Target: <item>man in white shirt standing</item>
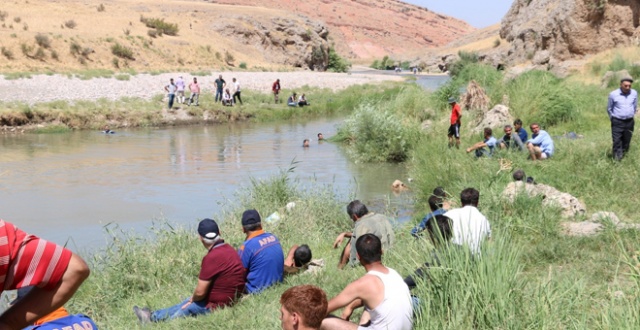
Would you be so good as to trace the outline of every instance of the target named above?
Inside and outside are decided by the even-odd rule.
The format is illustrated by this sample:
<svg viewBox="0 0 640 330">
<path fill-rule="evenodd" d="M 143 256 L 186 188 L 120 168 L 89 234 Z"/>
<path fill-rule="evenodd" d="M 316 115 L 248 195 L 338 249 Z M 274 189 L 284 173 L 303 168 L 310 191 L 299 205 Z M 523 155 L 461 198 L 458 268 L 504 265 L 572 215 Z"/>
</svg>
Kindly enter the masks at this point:
<svg viewBox="0 0 640 330">
<path fill-rule="evenodd" d="M 231 80 L 233 81 L 234 89 L 233 99 L 233 103 L 237 103 L 236 98 L 237 96 L 237 100 L 240 102 L 241 106 L 243 104 L 241 98 L 241 89 L 240 84 L 235 77 Z"/>
<path fill-rule="evenodd" d="M 479 197 L 479 192 L 473 188 L 467 188 L 462 191 L 460 196 L 462 207 L 448 211 L 444 215 L 450 219 L 452 223 L 452 236 L 451 243 L 460 246 L 467 246 L 474 255 L 480 254 L 480 247 L 483 241 L 491 237 L 491 230 L 489 222 L 486 218 L 477 208 Z"/>
</svg>

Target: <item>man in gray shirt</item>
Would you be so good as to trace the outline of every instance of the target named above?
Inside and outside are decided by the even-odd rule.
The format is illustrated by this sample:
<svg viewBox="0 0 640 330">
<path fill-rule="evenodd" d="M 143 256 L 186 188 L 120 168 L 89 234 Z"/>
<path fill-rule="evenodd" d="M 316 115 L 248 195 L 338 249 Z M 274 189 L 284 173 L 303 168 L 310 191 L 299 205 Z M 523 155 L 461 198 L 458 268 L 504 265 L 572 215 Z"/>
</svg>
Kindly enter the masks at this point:
<svg viewBox="0 0 640 330">
<path fill-rule="evenodd" d="M 620 84 L 620 88 L 613 91 L 609 94 L 607 110 L 611 123 L 613 147 L 612 150 L 614 159 L 620 161 L 626 152 L 628 152 L 634 128 L 634 117 L 637 111 L 638 97 L 636 90 L 630 88 L 633 82 L 632 78 L 622 78 Z"/>
<path fill-rule="evenodd" d="M 524 150 L 524 145 L 518 134 L 512 134 L 513 130 L 512 125 L 504 125 L 504 131 L 505 135 L 499 140 L 500 149 L 512 149 L 521 151 Z"/>
</svg>

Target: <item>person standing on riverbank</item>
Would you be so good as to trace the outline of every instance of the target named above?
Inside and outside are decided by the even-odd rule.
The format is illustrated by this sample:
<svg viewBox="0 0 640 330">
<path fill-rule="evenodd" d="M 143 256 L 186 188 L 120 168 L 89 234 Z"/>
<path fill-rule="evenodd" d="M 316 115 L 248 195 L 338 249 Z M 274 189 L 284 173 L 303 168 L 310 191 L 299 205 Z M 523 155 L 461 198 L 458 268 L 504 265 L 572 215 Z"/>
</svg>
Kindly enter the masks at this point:
<svg viewBox="0 0 640 330">
<path fill-rule="evenodd" d="M 451 105 L 452 109 L 450 120 L 450 126 L 448 132 L 448 137 L 449 141 L 448 145 L 450 149 L 454 144 L 454 137 L 455 139 L 455 145 L 459 150 L 460 140 L 460 136 L 461 116 L 462 118 L 461 110 L 454 97 L 450 97 L 447 102 Z"/>
<path fill-rule="evenodd" d="M 284 271 L 284 254 L 280 242 L 276 236 L 263 230 L 261 224 L 261 218 L 259 214 L 256 210 L 246 210 L 242 216 L 242 223 L 243 231 L 246 235 L 246 241 L 238 248 L 238 253 L 247 272 L 246 281 L 246 291 L 249 293 L 257 293 L 275 284 L 283 281 Z"/>
<path fill-rule="evenodd" d="M 199 106 L 200 87 L 196 77 L 195 78 L 194 76 L 193 81 L 189 86 L 190 94 L 189 102 L 190 103 L 186 104 L 190 106 L 195 100 L 195 106 Z"/>
<path fill-rule="evenodd" d="M 272 91 L 274 95 L 274 103 L 276 103 L 277 104 L 279 100 L 279 93 L 281 88 L 279 79 L 275 79 L 277 80 L 272 84 Z"/>
<path fill-rule="evenodd" d="M 215 101 L 215 102 L 222 101 L 223 95 L 223 91 L 226 86 L 226 82 L 222 77 L 222 75 L 219 75 L 219 76 L 214 82 L 216 88 Z"/>
<path fill-rule="evenodd" d="M 181 104 L 185 103 L 185 84 L 184 80 L 182 76 L 181 77 L 180 75 L 176 81 L 177 93 L 177 102 Z"/>
<path fill-rule="evenodd" d="M 69 250 L 55 244 L 26 233 L 17 228 L 11 223 L 0 219 L 0 291 L 18 289 L 30 286 L 35 286 L 0 316 L 0 329 L 21 329 L 63 306 L 74 294 L 90 273 L 89 269 L 84 260 Z"/>
<path fill-rule="evenodd" d="M 232 79 L 234 86 L 233 102 L 236 103 L 237 103 L 238 100 L 242 106 L 243 103 L 241 99 L 241 88 L 240 84 L 237 80 L 236 78 L 232 78 Z M 237 97 L 237 102 L 236 100 Z"/>
<path fill-rule="evenodd" d="M 203 219 L 198 226 L 199 240 L 208 251 L 202 260 L 197 284 L 191 297 L 173 306 L 152 312 L 147 308 L 133 307 L 134 312 L 142 323 L 168 321 L 176 318 L 206 314 L 220 307 L 232 305 L 242 293 L 245 287 L 245 270 L 239 257 L 234 249 L 221 238 L 219 227 L 213 219 Z"/>
<path fill-rule="evenodd" d="M 173 78 L 171 78 L 169 84 L 164 87 L 165 91 L 168 93 L 168 108 L 170 111 L 173 107 L 174 100 L 177 87 L 174 82 Z"/>
<path fill-rule="evenodd" d="M 622 159 L 629 149 L 634 129 L 634 117 L 637 112 L 638 102 L 638 96 L 637 91 L 631 88 L 633 81 L 631 78 L 623 78 L 620 82 L 620 88 L 613 91 L 609 94 L 607 110 L 611 122 L 612 140 L 613 144 L 612 149 L 613 158 L 618 161 Z"/>
</svg>

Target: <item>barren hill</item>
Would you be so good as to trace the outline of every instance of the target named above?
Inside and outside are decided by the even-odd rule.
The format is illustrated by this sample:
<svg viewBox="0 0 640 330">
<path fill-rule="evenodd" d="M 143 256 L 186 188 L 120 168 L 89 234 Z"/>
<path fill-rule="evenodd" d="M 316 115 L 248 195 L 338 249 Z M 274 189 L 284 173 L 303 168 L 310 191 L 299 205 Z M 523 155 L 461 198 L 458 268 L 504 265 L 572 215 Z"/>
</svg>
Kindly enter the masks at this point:
<svg viewBox="0 0 640 330">
<path fill-rule="evenodd" d="M 304 1 L 292 0 L 204 0 L 211 2 L 223 4 L 249 6 L 258 6 L 282 10 L 292 13 L 302 14 L 312 19 L 325 23 L 339 53 L 347 57 L 364 59 L 377 58 L 387 55 L 397 56 L 402 55 L 409 57 L 430 48 L 441 46 L 475 30 L 472 26 L 463 21 L 450 17 L 432 12 L 425 8 L 409 4 L 396 0 L 308 0 Z"/>
</svg>

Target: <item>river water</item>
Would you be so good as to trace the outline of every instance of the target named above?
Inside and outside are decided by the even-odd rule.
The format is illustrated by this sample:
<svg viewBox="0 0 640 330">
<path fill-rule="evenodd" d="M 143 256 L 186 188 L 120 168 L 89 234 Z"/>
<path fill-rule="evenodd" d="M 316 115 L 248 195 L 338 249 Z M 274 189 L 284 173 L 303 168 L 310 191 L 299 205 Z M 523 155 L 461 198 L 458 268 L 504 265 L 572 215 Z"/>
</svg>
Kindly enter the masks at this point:
<svg viewBox="0 0 640 330">
<path fill-rule="evenodd" d="M 335 133 L 341 118 L 321 119 L 274 123 L 238 123 L 226 125 L 130 130 L 108 135 L 92 131 L 85 131 L 62 134 L 30 134 L 0 137 L 3 151 L 0 155 L 0 201 L 1 217 L 14 223 L 26 231 L 75 249 L 84 249 L 105 244 L 104 225 L 114 223 L 125 229 L 141 231 L 151 226 L 154 219 L 165 219 L 172 223 L 193 224 L 205 217 L 215 217 L 225 199 L 233 199 L 235 192 L 252 178 L 266 178 L 288 168 L 293 160 L 298 161 L 293 177 L 304 183 L 332 184 L 346 202 L 351 193 L 367 202 L 380 205 L 386 200 L 405 209 L 410 208 L 410 195 L 395 196 L 389 187 L 395 179 L 407 180 L 406 168 L 402 165 L 354 164 L 338 144 L 317 141 L 316 134 L 321 131 L 327 138 Z M 304 138 L 312 140 L 309 148 L 301 147 Z"/>
</svg>

